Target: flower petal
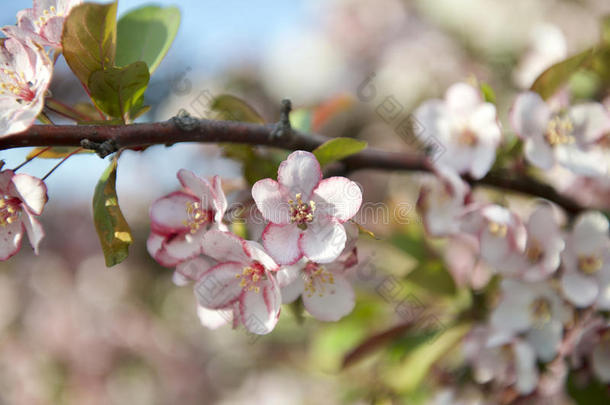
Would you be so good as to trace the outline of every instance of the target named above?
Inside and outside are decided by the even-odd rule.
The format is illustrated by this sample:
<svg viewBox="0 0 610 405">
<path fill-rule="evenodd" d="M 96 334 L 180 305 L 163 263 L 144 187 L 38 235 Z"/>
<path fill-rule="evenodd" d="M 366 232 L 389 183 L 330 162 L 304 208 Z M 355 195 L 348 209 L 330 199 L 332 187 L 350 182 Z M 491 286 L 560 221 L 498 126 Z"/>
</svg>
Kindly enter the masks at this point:
<svg viewBox="0 0 610 405">
<path fill-rule="evenodd" d="M 322 218 L 313 221 L 303 233 L 299 241 L 300 249 L 305 257 L 314 262 L 319 263 L 329 263 L 335 260 L 341 253 L 345 246 L 347 237 L 343 225 L 336 220 L 329 218 Z"/>
<path fill-rule="evenodd" d="M 201 244 L 202 244 L 204 254 L 220 262 L 237 262 L 245 264 L 249 264 L 251 261 L 248 255 L 244 250 L 243 239 L 231 233 L 217 230 L 210 230 L 203 236 Z"/>
<path fill-rule="evenodd" d="M 302 253 L 299 247 L 299 238 L 301 235 L 301 230 L 295 224 L 279 225 L 270 223 L 263 232 L 262 237 L 263 245 L 271 257 L 279 264 L 283 264 L 288 265 L 296 263 L 302 257 Z"/>
<path fill-rule="evenodd" d="M 16 222 L 2 226 L 0 226 L 0 262 L 8 259 L 17 253 L 21 247 L 22 237 L 23 237 L 24 227 L 20 221 L 16 221 Z"/>
<path fill-rule="evenodd" d="M 199 177 L 189 170 L 183 169 L 180 169 L 177 174 L 178 179 L 183 187 L 191 194 L 197 197 L 200 201 L 203 208 L 208 209 L 216 208 L 214 202 L 216 198 L 216 193 L 211 184 L 205 179 Z"/>
<path fill-rule="evenodd" d="M 196 258 L 179 263 L 176 267 L 175 273 L 179 274 L 186 280 L 193 281 L 197 281 L 202 275 L 204 273 L 210 269 L 213 265 L 211 261 L 205 258 L 201 257 L 194 257 Z"/>
<path fill-rule="evenodd" d="M 156 233 L 167 235 L 178 233 L 189 232 L 190 230 L 187 224 L 190 219 L 187 210 L 187 205 L 198 201 L 196 197 L 181 191 L 170 194 L 155 201 L 150 207 L 151 229 Z"/>
<path fill-rule="evenodd" d="M 25 174 L 15 174 L 11 180 L 17 195 L 35 215 L 40 215 L 48 199 L 47 196 L 47 190 L 46 186 L 42 180 Z"/>
<path fill-rule="evenodd" d="M 44 230 L 40 222 L 36 218 L 35 216 L 30 213 L 28 209 L 25 209 L 22 214 L 22 221 L 27 233 L 28 238 L 33 249 L 35 254 L 38 254 L 38 248 L 39 244 L 45 235 Z"/>
<path fill-rule="evenodd" d="M 209 329 L 215 330 L 222 326 L 232 323 L 233 317 L 233 312 L 231 309 L 213 310 L 208 309 L 202 306 L 198 305 L 197 310 L 197 314 L 200 321 L 203 326 Z"/>
<path fill-rule="evenodd" d="M 181 261 L 178 259 L 170 256 L 163 248 L 163 244 L 166 238 L 165 236 L 152 232 L 147 240 L 147 250 L 152 257 L 162 266 L 167 267 L 174 267 Z"/>
<path fill-rule="evenodd" d="M 240 315 L 242 323 L 249 332 L 260 335 L 266 334 L 272 331 L 278 321 L 281 307 L 281 298 L 279 286 L 274 278 L 270 277 L 265 282 L 261 282 L 260 286 L 261 288 L 259 292 L 253 291 L 248 291 L 243 294 L 240 300 Z"/>
<path fill-rule="evenodd" d="M 227 200 L 223 190 L 221 180 L 219 176 L 214 176 L 212 180 L 212 187 L 214 191 L 215 197 L 213 203 L 215 211 L 215 222 L 221 223 L 228 206 Z"/>
<path fill-rule="evenodd" d="M 242 273 L 243 269 L 243 264 L 235 262 L 221 263 L 211 268 L 202 274 L 194 289 L 198 302 L 202 306 L 209 309 L 222 309 L 228 307 L 241 297 L 243 288 L 240 284 L 240 280 L 236 276 Z"/>
<path fill-rule="evenodd" d="M 354 182 L 344 177 L 330 177 L 319 182 L 318 186 L 314 189 L 312 199 L 315 203 L 315 214 L 334 217 L 342 223 L 352 218 L 358 211 L 362 203 L 362 192 L 359 186 Z"/>
<path fill-rule="evenodd" d="M 576 105 L 570 108 L 569 114 L 573 121 L 574 133 L 579 135 L 579 140 L 587 143 L 591 143 L 596 141 L 606 133 L 610 131 L 610 116 L 607 110 L 602 104 L 593 102 Z"/>
<path fill-rule="evenodd" d="M 445 95 L 445 100 L 449 109 L 457 115 L 469 115 L 478 105 L 482 103 L 482 98 L 479 90 L 472 86 L 466 83 L 456 83 L 448 88 Z"/>
<path fill-rule="evenodd" d="M 312 292 L 306 291 L 302 296 L 304 305 L 308 312 L 317 319 L 323 321 L 337 321 L 351 312 L 355 305 L 355 295 L 350 282 L 343 276 L 334 274 L 334 283 L 324 283 L 324 285 L 315 284 L 316 290 Z"/>
<path fill-rule="evenodd" d="M 278 264 L 266 253 L 263 247 L 259 243 L 252 241 L 244 241 L 243 243 L 244 249 L 247 253 L 251 260 L 256 261 L 263 265 L 267 270 L 272 271 L 277 271 L 279 268 Z"/>
<path fill-rule="evenodd" d="M 181 261 L 190 259 L 198 255 L 203 253 L 202 246 L 202 237 L 205 230 L 200 230 L 199 232 L 193 235 L 189 233 L 169 237 L 164 240 L 162 247 L 166 254 Z"/>
<path fill-rule="evenodd" d="M 308 201 L 314 188 L 316 187 L 322 178 L 322 174 L 320 166 L 316 158 L 312 153 L 304 151 L 295 151 L 289 155 L 287 159 L 281 163 L 278 172 L 278 182 L 288 191 L 291 198 L 300 193 L 303 201 Z"/>
<path fill-rule="evenodd" d="M 255 183 L 252 188 L 252 195 L 258 209 L 266 220 L 276 224 L 286 224 L 290 223 L 290 213 L 291 211 L 288 202 L 289 197 L 283 192 L 279 183 L 271 179 L 264 179 Z"/>
<path fill-rule="evenodd" d="M 561 279 L 561 286 L 565 296 L 571 303 L 580 308 L 586 307 L 593 304 L 599 293 L 599 289 L 597 282 L 594 278 L 582 275 L 577 272 L 566 272 Z"/>
<path fill-rule="evenodd" d="M 516 99 L 510 111 L 510 121 L 513 128 L 521 138 L 541 137 L 546 132 L 548 123 L 551 115 L 551 110 L 544 101 L 537 93 L 528 91 L 520 94 Z"/>
</svg>

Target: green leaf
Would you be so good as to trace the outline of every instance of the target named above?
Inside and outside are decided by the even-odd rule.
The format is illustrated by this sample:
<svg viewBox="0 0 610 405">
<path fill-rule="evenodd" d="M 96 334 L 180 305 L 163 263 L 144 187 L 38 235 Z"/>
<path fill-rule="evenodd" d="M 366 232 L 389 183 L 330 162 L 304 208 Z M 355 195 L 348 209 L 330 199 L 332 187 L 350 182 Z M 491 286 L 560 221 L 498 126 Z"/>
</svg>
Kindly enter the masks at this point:
<svg viewBox="0 0 610 405">
<path fill-rule="evenodd" d="M 289 116 L 290 123 L 292 128 L 299 131 L 303 132 L 308 133 L 312 131 L 312 126 L 313 112 L 309 109 L 303 108 L 292 110 Z"/>
<path fill-rule="evenodd" d="M 427 339 L 418 339 L 414 341 L 415 347 L 410 348 L 409 352 L 399 366 L 388 367 L 384 373 L 385 379 L 390 387 L 399 392 L 409 392 L 418 388 L 428 373 L 431 367 L 456 345 L 471 328 L 470 324 L 459 324 L 447 330 L 438 332 L 441 334 L 435 340 L 431 342 Z"/>
<path fill-rule="evenodd" d="M 35 148 L 27 155 L 26 159 L 29 159 L 35 156 L 38 158 L 49 159 L 57 159 L 64 158 L 73 153 L 77 149 L 81 149 L 76 147 L 52 147 L 50 148 L 42 147 Z M 87 150 L 83 150 L 77 153 L 93 153 L 93 151 Z M 41 153 L 41 150 L 49 149 L 44 152 Z"/>
<path fill-rule="evenodd" d="M 128 66 L 121 68 L 112 67 L 104 70 L 99 70 L 93 73 L 89 79 L 89 86 L 92 99 L 99 108 L 111 117 L 121 118 L 126 121 L 129 120 L 130 114 L 134 110 L 139 110 L 143 102 L 143 96 L 150 78 L 148 68 L 144 62 L 136 62 Z"/>
<path fill-rule="evenodd" d="M 594 49 L 589 49 L 564 60 L 552 66 L 543 72 L 535 81 L 530 90 L 537 92 L 543 99 L 547 99 L 557 92 L 559 88 L 567 83 L 572 75 L 581 69 L 590 65 L 596 53 Z"/>
<path fill-rule="evenodd" d="M 610 393 L 609 393 L 606 385 L 594 379 L 586 380 L 580 383 L 577 373 L 573 372 L 568 376 L 567 387 L 568 395 L 579 405 L 605 405 L 609 403 L 610 399 Z"/>
<path fill-rule="evenodd" d="M 335 138 L 328 141 L 316 148 L 313 152 L 322 167 L 335 161 L 340 160 L 357 153 L 365 149 L 367 145 L 367 142 L 356 140 L 356 139 L 340 137 L 341 138 Z"/>
<path fill-rule="evenodd" d="M 480 82 L 480 89 L 484 97 L 484 101 L 491 103 L 495 103 L 496 99 L 496 96 L 494 91 L 492 87 L 488 84 L 484 82 Z"/>
<path fill-rule="evenodd" d="M 231 121 L 246 122 L 260 124 L 264 124 L 264 120 L 256 110 L 243 100 L 231 95 L 221 95 L 212 100 L 211 109 L 219 114 L 218 119 Z"/>
<path fill-rule="evenodd" d="M 102 246 L 106 264 L 109 267 L 116 265 L 128 257 L 128 249 L 133 240 L 129 227 L 120 209 L 116 192 L 116 178 L 117 162 L 116 157 L 102 175 L 96 187 L 93 198 L 93 214 L 95 226 Z"/>
<path fill-rule="evenodd" d="M 113 66 L 115 61 L 116 39 L 116 19 L 117 1 L 109 4 L 84 3 L 73 8 L 64 24 L 62 39 L 63 54 L 69 66 L 85 87 L 87 86 L 92 73 Z"/>
<path fill-rule="evenodd" d="M 131 11 L 120 18 L 118 22 L 117 35 L 116 64 L 120 66 L 126 66 L 138 61 L 144 61 L 148 66 L 151 74 L 155 71 L 168 51 L 177 34 L 181 18 L 179 9 L 174 7 L 144 6 Z"/>
</svg>

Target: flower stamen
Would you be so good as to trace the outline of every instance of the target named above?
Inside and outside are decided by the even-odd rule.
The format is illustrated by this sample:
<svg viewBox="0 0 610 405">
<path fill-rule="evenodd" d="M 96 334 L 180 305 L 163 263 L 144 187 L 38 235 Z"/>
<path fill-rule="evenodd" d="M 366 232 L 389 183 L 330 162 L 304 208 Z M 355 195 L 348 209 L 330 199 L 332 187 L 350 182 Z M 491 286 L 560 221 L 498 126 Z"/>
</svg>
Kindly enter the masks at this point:
<svg viewBox="0 0 610 405">
<path fill-rule="evenodd" d="M 302 195 L 303 194 L 299 193 L 295 195 L 296 202 L 291 199 L 288 202 L 290 206 L 290 219 L 291 223 L 296 223 L 299 225 L 309 223 L 313 221 L 313 217 L 316 207 L 315 202 L 311 200 L 307 203 L 302 202 Z"/>
<path fill-rule="evenodd" d="M 0 226 L 4 227 L 11 224 L 15 222 L 19 219 L 20 215 L 20 210 L 17 205 L 18 201 L 17 199 L 6 196 L 2 196 L 0 199 Z"/>
<path fill-rule="evenodd" d="M 326 292 L 326 285 L 333 285 L 335 282 L 334 275 L 323 267 L 309 261 L 305 267 L 303 275 L 305 279 L 305 291 L 308 297 L 312 297 L 316 292 L 321 298 Z"/>
<path fill-rule="evenodd" d="M 259 294 L 260 290 L 259 282 L 266 279 L 264 267 L 259 262 L 255 262 L 250 266 L 243 268 L 242 274 L 236 274 L 236 279 L 241 279 L 240 286 L 246 291 L 253 291 Z"/>
<path fill-rule="evenodd" d="M 183 221 L 184 225 L 189 227 L 192 234 L 196 233 L 201 227 L 208 223 L 212 222 L 213 218 L 213 214 L 212 210 L 204 210 L 200 202 L 186 202 L 186 210 L 188 218 L 187 220 Z"/>
<path fill-rule="evenodd" d="M 567 144 L 571 144 L 575 142 L 575 137 L 571 135 L 574 128 L 572 122 L 569 117 L 565 116 L 556 116 L 550 120 L 547 126 L 547 130 L 545 134 L 545 138 L 548 144 L 552 146 L 562 145 Z"/>
<path fill-rule="evenodd" d="M 595 273 L 600 270 L 603 264 L 601 258 L 595 255 L 583 255 L 578 258 L 578 267 L 584 274 L 590 275 Z"/>
</svg>

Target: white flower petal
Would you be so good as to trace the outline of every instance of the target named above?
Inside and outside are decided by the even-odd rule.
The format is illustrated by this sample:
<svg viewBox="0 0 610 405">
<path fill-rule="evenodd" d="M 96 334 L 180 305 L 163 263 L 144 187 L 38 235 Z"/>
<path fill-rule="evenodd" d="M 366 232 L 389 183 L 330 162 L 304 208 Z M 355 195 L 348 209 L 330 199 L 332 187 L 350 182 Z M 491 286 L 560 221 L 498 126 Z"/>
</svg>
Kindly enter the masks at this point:
<svg viewBox="0 0 610 405">
<path fill-rule="evenodd" d="M 35 215 L 40 215 L 47 200 L 47 190 L 46 186 L 42 180 L 25 174 L 15 174 L 11 180 L 14 187 L 15 191 L 19 197 Z"/>
<path fill-rule="evenodd" d="M 8 224 L 4 226 L 0 226 L 0 262 L 8 259 L 17 253 L 21 247 L 21 243 L 24 231 L 24 227 L 21 221 L 17 221 L 12 224 Z"/>
<path fill-rule="evenodd" d="M 351 312 L 355 305 L 355 295 L 350 282 L 343 276 L 334 274 L 334 283 L 322 283 L 318 280 L 314 280 L 315 291 L 305 291 L 302 296 L 304 305 L 308 312 L 317 319 L 323 321 L 337 321 Z"/>
<path fill-rule="evenodd" d="M 199 280 L 195 285 L 194 291 L 199 305 L 209 309 L 223 309 L 231 305 L 241 297 L 243 288 L 240 284 L 240 279 L 235 276 L 242 274 L 243 270 L 243 264 L 234 262 L 221 263 L 211 268 L 202 274 Z"/>
<path fill-rule="evenodd" d="M 243 294 L 239 304 L 241 322 L 250 333 L 261 335 L 266 334 L 272 331 L 278 320 L 281 307 L 281 298 L 279 286 L 275 280 L 271 277 L 260 285 L 261 288 L 259 292 L 253 291 L 248 291 Z"/>
<path fill-rule="evenodd" d="M 190 219 L 187 210 L 187 205 L 198 201 L 194 196 L 178 191 L 170 194 L 155 201 L 150 208 L 151 228 L 154 232 L 167 235 L 191 231 L 187 224 Z"/>
<path fill-rule="evenodd" d="M 266 220 L 276 224 L 290 224 L 291 207 L 288 203 L 289 197 L 285 195 L 279 183 L 271 179 L 264 179 L 255 183 L 252 188 L 252 195 L 258 209 Z"/>
<path fill-rule="evenodd" d="M 352 218 L 358 211 L 362 203 L 362 192 L 356 183 L 344 177 L 330 177 L 319 182 L 318 186 L 314 189 L 312 199 L 315 203 L 315 215 L 322 215 L 334 217 L 342 223 Z"/>
<path fill-rule="evenodd" d="M 345 246 L 347 238 L 344 226 L 335 220 L 322 218 L 318 220 L 314 220 L 303 233 L 299 241 L 299 245 L 303 255 L 311 261 L 318 263 L 329 263 L 335 260 L 342 252 Z"/>
<path fill-rule="evenodd" d="M 281 163 L 278 172 L 278 181 L 289 193 L 291 197 L 295 196 L 300 193 L 303 201 L 309 201 L 313 190 L 318 184 L 322 178 L 322 174 L 319 163 L 312 153 L 303 151 L 295 151 L 289 155 L 287 159 Z"/>
<path fill-rule="evenodd" d="M 546 131 L 551 115 L 551 110 L 537 93 L 528 91 L 519 95 L 516 99 L 510 111 L 510 122 L 517 134 L 523 138 L 540 138 Z"/>
<path fill-rule="evenodd" d="M 295 224 L 281 225 L 269 224 L 263 232 L 262 237 L 263 245 L 271 257 L 279 264 L 288 265 L 296 263 L 302 256 L 298 242 L 301 235 L 301 231 Z"/>
<path fill-rule="evenodd" d="M 215 330 L 222 326 L 232 323 L 234 315 L 232 309 L 220 310 L 211 310 L 204 307 L 198 305 L 197 310 L 197 314 L 200 321 L 203 326 L 209 329 Z"/>
<path fill-rule="evenodd" d="M 577 307 L 582 308 L 593 304 L 599 293 L 599 288 L 597 284 L 597 280 L 591 277 L 584 276 L 577 272 L 568 272 L 570 273 L 565 273 L 561 279 L 561 284 L 564 294 L 568 300 Z"/>
<path fill-rule="evenodd" d="M 204 254 L 220 262 L 225 262 L 232 261 L 247 264 L 251 262 L 250 258 L 244 248 L 244 240 L 231 233 L 218 230 L 209 230 L 202 238 L 201 243 Z"/>
</svg>

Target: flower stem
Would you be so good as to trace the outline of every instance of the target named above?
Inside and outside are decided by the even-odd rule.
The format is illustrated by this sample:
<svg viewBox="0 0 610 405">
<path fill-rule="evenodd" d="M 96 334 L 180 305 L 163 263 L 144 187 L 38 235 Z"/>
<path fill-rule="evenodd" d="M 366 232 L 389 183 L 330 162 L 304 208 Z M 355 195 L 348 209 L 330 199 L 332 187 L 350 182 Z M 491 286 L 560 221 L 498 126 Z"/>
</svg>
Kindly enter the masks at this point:
<svg viewBox="0 0 610 405">
<path fill-rule="evenodd" d="M 18 171 L 21 168 L 37 157 L 44 153 L 52 148 L 51 146 L 44 148 L 39 151 L 35 154 L 29 157 L 22 163 L 12 170 L 14 172 Z"/>
<path fill-rule="evenodd" d="M 75 121 L 95 121 L 91 117 L 78 111 L 72 107 L 69 106 L 55 99 L 51 98 L 47 98 L 45 103 L 47 108 L 52 111 L 60 115 Z"/>
<path fill-rule="evenodd" d="M 65 157 L 57 164 L 43 177 L 42 178 L 43 181 L 47 179 L 51 174 L 69 158 L 74 155 L 84 150 L 82 147 L 76 149 Z"/>
</svg>

